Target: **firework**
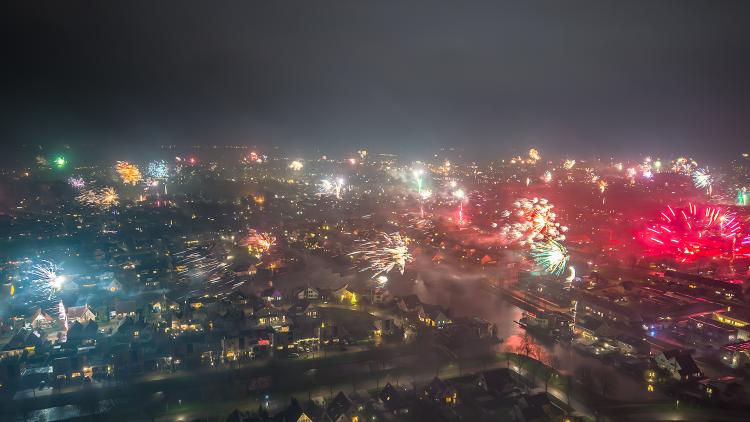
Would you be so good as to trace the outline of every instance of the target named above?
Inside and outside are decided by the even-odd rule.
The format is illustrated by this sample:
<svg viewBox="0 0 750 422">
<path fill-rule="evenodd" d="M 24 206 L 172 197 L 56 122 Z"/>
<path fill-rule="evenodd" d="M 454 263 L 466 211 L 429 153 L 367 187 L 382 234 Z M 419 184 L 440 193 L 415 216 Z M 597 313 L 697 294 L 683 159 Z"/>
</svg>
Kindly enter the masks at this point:
<svg viewBox="0 0 750 422">
<path fill-rule="evenodd" d="M 142 174 L 137 166 L 126 161 L 118 161 L 116 165 L 116 170 L 121 179 L 124 184 L 129 184 L 134 186 L 142 180 Z"/>
<path fill-rule="evenodd" d="M 672 162 L 672 171 L 679 174 L 687 175 L 691 175 L 697 166 L 697 164 L 694 160 L 690 160 L 684 157 L 680 157 Z"/>
<path fill-rule="evenodd" d="M 106 208 L 116 205 L 120 199 L 114 188 L 108 187 L 100 190 L 83 190 L 75 199 L 84 205 L 95 207 Z"/>
<path fill-rule="evenodd" d="M 73 177 L 71 176 L 68 180 L 68 184 L 75 189 L 83 189 L 85 186 L 85 182 L 83 178 L 79 177 Z"/>
<path fill-rule="evenodd" d="M 508 220 L 501 228 L 500 235 L 503 241 L 507 243 L 517 243 L 523 246 L 529 246 L 538 241 L 556 240 L 560 241 L 566 239 L 564 234 L 569 229 L 556 221 L 557 215 L 553 210 L 554 206 L 543 198 L 522 198 L 513 203 L 513 209 L 503 211 L 502 216 Z"/>
<path fill-rule="evenodd" d="M 169 178 L 169 167 L 166 161 L 162 160 L 156 160 L 150 162 L 147 167 L 147 174 L 151 179 L 158 180 L 165 180 Z"/>
<path fill-rule="evenodd" d="M 417 188 L 418 195 L 422 193 L 423 179 L 424 171 L 421 169 L 416 169 L 412 171 L 412 172 Z"/>
<path fill-rule="evenodd" d="M 545 183 L 549 183 L 552 179 L 553 177 L 551 172 L 546 170 L 542 177 L 542 179 Z"/>
<path fill-rule="evenodd" d="M 58 169 L 62 169 L 63 168 L 67 165 L 67 161 L 65 157 L 63 156 L 56 156 L 52 161 L 53 165 Z"/>
<path fill-rule="evenodd" d="M 689 203 L 687 207 L 682 208 L 669 206 L 658 215 L 658 220 L 650 225 L 640 233 L 640 238 L 647 246 L 653 255 L 669 255 L 681 262 L 690 261 L 705 257 L 710 258 L 732 258 L 746 246 L 743 241 L 738 241 L 742 234 L 743 229 L 740 219 L 730 212 L 711 206 L 700 208 L 696 205 Z"/>
<path fill-rule="evenodd" d="M 383 233 L 379 233 L 378 238 L 373 241 L 363 242 L 357 250 L 348 255 L 357 260 L 357 264 L 360 272 L 367 271 L 373 271 L 372 279 L 387 274 L 396 267 L 402 275 L 404 273 L 407 263 L 413 262 L 413 258 L 408 248 L 409 239 L 396 232 L 391 234 Z"/>
<path fill-rule="evenodd" d="M 605 191 L 608 185 L 606 181 L 602 179 L 599 179 L 597 182 L 597 186 L 601 194 L 603 194 Z"/>
<path fill-rule="evenodd" d="M 319 189 L 318 195 L 335 196 L 336 198 L 340 198 L 341 191 L 345 183 L 343 178 L 341 177 L 332 180 L 330 179 L 325 179 L 318 185 Z"/>
<path fill-rule="evenodd" d="M 529 158 L 529 162 L 533 164 L 534 163 L 541 159 L 541 158 L 540 154 L 538 150 L 534 148 L 531 148 L 528 154 Z"/>
<path fill-rule="evenodd" d="M 713 176 L 709 173 L 707 169 L 697 169 L 692 173 L 692 177 L 695 187 L 702 189 L 706 189 L 710 192 L 712 188 Z"/>
<path fill-rule="evenodd" d="M 251 229 L 246 237 L 241 241 L 241 245 L 247 248 L 249 253 L 257 258 L 259 258 L 275 244 L 276 237 L 269 233 L 260 232 L 254 229 Z"/>
<path fill-rule="evenodd" d="M 62 288 L 66 278 L 62 274 L 63 268 L 59 265 L 47 260 L 41 260 L 38 264 L 34 264 L 29 272 L 32 278 L 32 288 L 39 296 L 46 296 L 46 300 L 51 300 Z"/>
<path fill-rule="evenodd" d="M 564 169 L 568 170 L 572 169 L 575 165 L 576 164 L 576 160 L 568 159 L 566 159 L 563 165 Z"/>
<path fill-rule="evenodd" d="M 742 206 L 746 206 L 748 203 L 748 196 L 747 189 L 745 188 L 740 188 L 742 189 L 738 189 L 737 193 L 736 204 Z"/>
<path fill-rule="evenodd" d="M 545 270 L 550 273 L 558 276 L 562 274 L 569 260 L 569 256 L 566 248 L 560 243 L 554 240 L 550 240 L 546 242 L 538 242 L 534 244 L 531 250 L 531 255 L 535 262 Z"/>
<path fill-rule="evenodd" d="M 294 160 L 296 161 L 292 161 L 289 165 L 289 168 L 293 170 L 294 171 L 300 171 L 304 167 L 302 162 L 298 160 Z"/>
</svg>

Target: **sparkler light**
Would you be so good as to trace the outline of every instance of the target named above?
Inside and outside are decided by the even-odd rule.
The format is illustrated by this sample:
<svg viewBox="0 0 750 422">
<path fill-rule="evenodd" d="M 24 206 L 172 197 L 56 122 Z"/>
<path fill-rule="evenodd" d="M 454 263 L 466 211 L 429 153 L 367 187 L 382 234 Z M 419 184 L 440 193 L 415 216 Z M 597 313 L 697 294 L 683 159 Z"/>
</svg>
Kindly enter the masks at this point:
<svg viewBox="0 0 750 422">
<path fill-rule="evenodd" d="M 508 220 L 501 228 L 500 233 L 501 239 L 507 243 L 517 243 L 523 246 L 529 246 L 538 241 L 556 240 L 561 241 L 565 239 L 564 233 L 569 229 L 556 221 L 557 215 L 553 210 L 555 206 L 543 198 L 522 198 L 514 202 L 512 210 L 505 210 L 501 215 Z"/>
<path fill-rule="evenodd" d="M 100 190 L 83 190 L 75 199 L 84 205 L 95 207 L 106 208 L 116 205 L 120 199 L 114 188 L 108 187 Z"/>
<path fill-rule="evenodd" d="M 702 258 L 732 258 L 738 255 L 746 255 L 747 249 L 750 245 L 740 239 L 743 229 L 740 219 L 733 214 L 722 209 L 710 206 L 701 208 L 689 202 L 687 207 L 682 208 L 669 206 L 659 214 L 658 220 L 639 233 L 640 239 L 648 248 L 652 255 L 664 255 L 671 256 L 680 262 L 692 261 Z"/>
<path fill-rule="evenodd" d="M 116 170 L 121 179 L 124 184 L 129 184 L 134 186 L 142 180 L 142 175 L 139 168 L 137 166 L 126 161 L 118 161 L 116 165 Z"/>
<path fill-rule="evenodd" d="M 85 186 L 85 182 L 83 178 L 79 177 L 75 177 L 71 176 L 68 180 L 68 184 L 72 187 L 79 190 L 84 188 Z"/>
<path fill-rule="evenodd" d="M 357 260 L 357 264 L 360 272 L 367 271 L 373 271 L 372 278 L 387 274 L 396 267 L 402 275 L 404 273 L 407 263 L 413 262 L 413 258 L 408 248 L 408 244 L 411 240 L 397 232 L 389 234 L 380 232 L 376 240 L 362 243 L 358 249 L 348 255 Z"/>
<path fill-rule="evenodd" d="M 246 237 L 241 241 L 241 245 L 247 248 L 249 253 L 257 258 L 259 258 L 273 246 L 277 238 L 270 233 L 260 232 L 254 229 L 251 229 Z"/>
<path fill-rule="evenodd" d="M 560 243 L 554 240 L 550 240 L 546 242 L 538 242 L 533 245 L 531 251 L 531 255 L 535 262 L 546 271 L 555 275 L 561 275 L 565 269 L 569 260 L 569 256 L 566 248 Z"/>
</svg>

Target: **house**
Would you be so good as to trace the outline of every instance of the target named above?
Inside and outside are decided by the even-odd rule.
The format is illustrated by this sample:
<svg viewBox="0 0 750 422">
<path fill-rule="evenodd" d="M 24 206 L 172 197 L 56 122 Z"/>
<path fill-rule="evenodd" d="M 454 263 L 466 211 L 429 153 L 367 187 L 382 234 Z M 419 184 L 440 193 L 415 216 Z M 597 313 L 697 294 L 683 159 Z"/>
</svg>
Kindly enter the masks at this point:
<svg viewBox="0 0 750 422">
<path fill-rule="evenodd" d="M 0 358 L 6 358 L 14 356 L 20 356 L 26 353 L 29 355 L 33 355 L 43 346 L 44 342 L 39 332 L 22 327 L 0 351 Z"/>
<path fill-rule="evenodd" d="M 283 298 L 283 294 L 279 290 L 275 288 L 272 281 L 267 281 L 267 287 L 261 291 L 260 296 L 264 301 L 271 303 L 280 303 Z"/>
<path fill-rule="evenodd" d="M 419 320 L 428 326 L 441 329 L 453 322 L 447 315 L 448 312 L 438 305 L 431 305 L 423 304 L 418 314 Z"/>
<path fill-rule="evenodd" d="M 501 396 L 511 391 L 516 385 L 516 378 L 511 370 L 507 368 L 498 368 L 480 373 L 476 384 L 485 391 L 495 396 Z"/>
<path fill-rule="evenodd" d="M 408 392 L 404 389 L 395 388 L 391 383 L 387 383 L 377 396 L 379 403 L 383 406 L 385 410 L 395 415 L 404 414 L 408 413 L 411 406 L 408 396 Z"/>
<path fill-rule="evenodd" d="M 659 368 L 668 372 L 675 380 L 684 381 L 694 381 L 704 378 L 703 374 L 694 361 L 688 352 L 675 349 L 660 352 L 654 359 Z"/>
<path fill-rule="evenodd" d="M 290 404 L 286 409 L 275 415 L 270 420 L 281 422 L 303 422 L 324 421 L 328 421 L 321 408 L 311 401 L 302 406 L 295 398 L 291 398 Z"/>
<path fill-rule="evenodd" d="M 288 309 L 287 314 L 291 317 L 305 317 L 309 318 L 314 319 L 318 317 L 318 311 L 317 306 L 313 305 L 308 299 L 304 299 L 299 301 L 293 305 Z"/>
<path fill-rule="evenodd" d="M 84 323 L 90 320 L 95 320 L 96 316 L 94 312 L 89 308 L 88 304 L 83 305 L 85 306 L 69 307 L 66 310 L 66 317 L 69 323 L 73 323 L 75 321 L 82 323 Z"/>
<path fill-rule="evenodd" d="M 115 300 L 115 308 L 114 312 L 117 319 L 122 319 L 128 317 L 134 317 L 136 314 L 136 302 L 133 300 Z"/>
<path fill-rule="evenodd" d="M 286 315 L 281 311 L 271 306 L 266 306 L 261 309 L 255 313 L 254 317 L 258 320 L 258 326 L 263 326 L 278 327 L 286 324 L 287 320 Z"/>
<path fill-rule="evenodd" d="M 112 280 L 107 286 L 107 290 L 110 292 L 115 293 L 121 291 L 123 286 L 122 285 L 117 279 L 112 279 Z"/>
<path fill-rule="evenodd" d="M 347 303 L 352 305 L 356 305 L 358 301 L 358 294 L 351 289 L 350 289 L 348 284 L 346 284 L 340 288 L 335 290 L 332 292 L 333 298 L 343 303 Z"/>
<path fill-rule="evenodd" d="M 321 292 L 315 287 L 308 286 L 301 289 L 295 293 L 296 299 L 301 300 L 315 301 L 321 299 Z"/>
<path fill-rule="evenodd" d="M 67 342 L 71 344 L 83 346 L 94 346 L 98 337 L 98 325 L 94 320 L 90 320 L 83 323 L 75 320 L 70 326 L 67 333 Z"/>
<path fill-rule="evenodd" d="M 732 368 L 739 368 L 745 366 L 750 360 L 750 340 L 741 342 L 729 344 L 727 344 L 721 347 L 720 353 L 722 362 Z"/>
<path fill-rule="evenodd" d="M 592 341 L 596 341 L 603 337 L 608 337 L 612 335 L 613 331 L 605 321 L 593 318 L 577 318 L 575 324 L 574 331 L 585 340 Z"/>
<path fill-rule="evenodd" d="M 402 312 L 407 313 L 418 313 L 422 306 L 422 303 L 417 295 L 409 295 L 401 298 L 396 302 L 397 306 Z"/>
<path fill-rule="evenodd" d="M 30 324 L 33 329 L 43 329 L 50 328 L 55 323 L 55 319 L 46 313 L 41 310 L 41 308 L 37 308 L 37 309 L 34 313 L 30 319 Z"/>
<path fill-rule="evenodd" d="M 424 388 L 421 398 L 443 405 L 450 406 L 456 405 L 458 401 L 458 396 L 457 389 L 449 383 L 438 378 L 439 377 L 434 377 L 432 381 Z"/>
<path fill-rule="evenodd" d="M 330 422 L 357 422 L 361 421 L 364 422 L 364 418 L 360 418 L 357 408 L 353 402 L 341 391 L 337 395 L 328 405 L 323 416 L 323 420 Z"/>
<path fill-rule="evenodd" d="M 650 344 L 641 338 L 639 338 L 625 334 L 617 335 L 614 342 L 619 352 L 625 355 L 648 355 L 650 351 Z"/>
</svg>

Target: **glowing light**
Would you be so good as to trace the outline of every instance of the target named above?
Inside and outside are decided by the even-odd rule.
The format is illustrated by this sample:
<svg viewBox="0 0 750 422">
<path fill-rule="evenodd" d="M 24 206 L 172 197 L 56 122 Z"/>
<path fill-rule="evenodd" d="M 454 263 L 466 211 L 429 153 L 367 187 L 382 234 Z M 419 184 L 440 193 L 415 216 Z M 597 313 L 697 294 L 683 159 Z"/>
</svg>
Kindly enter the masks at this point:
<svg viewBox="0 0 750 422">
<path fill-rule="evenodd" d="M 378 238 L 373 241 L 363 242 L 357 250 L 348 255 L 355 258 L 360 272 L 365 271 L 373 271 L 372 277 L 375 278 L 381 275 L 385 276 L 392 270 L 397 268 L 402 275 L 407 264 L 414 260 L 408 248 L 409 238 L 403 236 L 397 232 L 392 234 L 379 233 Z"/>
<path fill-rule="evenodd" d="M 563 272 L 569 260 L 569 256 L 566 248 L 560 243 L 554 240 L 550 240 L 546 242 L 538 242 L 533 245 L 531 251 L 531 255 L 535 262 L 546 271 L 555 275 L 561 275 Z"/>
<path fill-rule="evenodd" d="M 576 160 L 568 159 L 566 159 L 563 165 L 564 169 L 568 170 L 572 169 L 575 165 L 576 164 Z"/>
<path fill-rule="evenodd" d="M 126 161 L 118 161 L 116 165 L 116 170 L 121 179 L 124 184 L 129 184 L 134 186 L 142 180 L 142 175 L 139 168 L 137 166 Z"/>
<path fill-rule="evenodd" d="M 67 161 L 65 157 L 63 156 L 57 156 L 53 161 L 54 165 L 59 169 L 61 169 L 65 167 L 67 163 Z"/>
<path fill-rule="evenodd" d="M 549 183 L 552 179 L 552 173 L 548 170 L 549 171 L 545 171 L 544 176 L 543 174 L 542 179 L 545 183 Z"/>
<path fill-rule="evenodd" d="M 294 160 L 289 164 L 289 168 L 294 171 L 301 171 L 304 166 L 302 162 L 298 160 Z"/>
</svg>

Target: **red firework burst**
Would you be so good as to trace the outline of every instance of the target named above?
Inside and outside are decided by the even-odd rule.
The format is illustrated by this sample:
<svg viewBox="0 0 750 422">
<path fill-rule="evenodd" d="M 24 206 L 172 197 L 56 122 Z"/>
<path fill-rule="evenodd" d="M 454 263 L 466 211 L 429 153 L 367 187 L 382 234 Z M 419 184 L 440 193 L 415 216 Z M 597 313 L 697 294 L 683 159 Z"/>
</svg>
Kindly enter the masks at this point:
<svg viewBox="0 0 750 422">
<path fill-rule="evenodd" d="M 688 202 L 687 207 L 676 207 L 668 206 L 659 216 L 658 221 L 649 226 L 639 234 L 641 239 L 654 255 L 670 255 L 680 262 L 692 261 L 703 258 L 726 258 L 733 259 L 738 256 L 750 256 L 747 252 L 750 245 L 750 237 L 743 235 L 743 227 L 739 219 L 732 213 L 720 208 L 708 206 L 702 208 Z"/>
</svg>

